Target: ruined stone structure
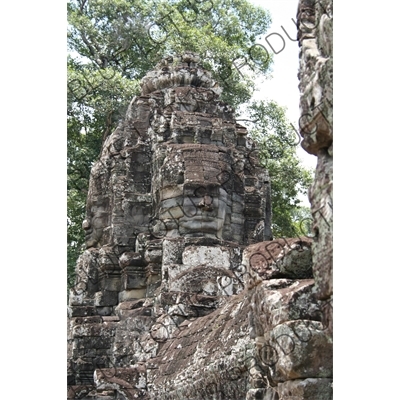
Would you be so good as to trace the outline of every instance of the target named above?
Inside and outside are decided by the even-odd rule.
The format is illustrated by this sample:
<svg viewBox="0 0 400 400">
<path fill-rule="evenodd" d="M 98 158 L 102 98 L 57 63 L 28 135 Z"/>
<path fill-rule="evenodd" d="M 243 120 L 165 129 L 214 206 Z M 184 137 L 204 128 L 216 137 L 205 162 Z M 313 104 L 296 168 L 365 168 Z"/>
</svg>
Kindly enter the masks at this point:
<svg viewBox="0 0 400 400">
<path fill-rule="evenodd" d="M 246 135 L 246 129 L 236 123 L 233 108 L 217 99 L 221 90 L 195 54 L 186 53 L 181 56 L 166 58 L 143 78 L 141 95 L 132 99 L 125 118 L 104 143 L 99 161 L 92 168 L 84 228 L 86 232 L 86 249 L 76 264 L 76 283 L 69 296 L 68 319 L 68 398 L 78 399 L 262 399 L 323 400 L 332 398 L 332 332 L 330 302 L 332 295 L 329 256 L 323 248 L 332 239 L 328 230 L 319 226 L 321 220 L 316 217 L 317 243 L 306 237 L 272 240 L 269 174 L 259 165 L 256 146 Z M 314 211 L 324 202 L 329 191 L 329 151 L 317 143 L 328 135 L 318 132 L 314 137 L 305 136 L 305 144 L 321 158 L 312 197 Z M 301 29 L 302 67 L 313 60 L 314 54 L 308 55 Z M 302 104 L 308 104 L 311 88 L 301 79 Z M 315 81 L 325 89 L 324 81 L 317 77 Z"/>
<path fill-rule="evenodd" d="M 300 48 L 300 67 L 299 71 L 300 107 L 301 114 L 300 125 L 300 132 L 303 137 L 302 146 L 306 151 L 318 157 L 314 183 L 309 194 L 314 224 L 314 238 L 312 247 L 313 257 L 313 270 L 315 281 L 315 292 L 318 299 L 323 303 L 324 317 L 329 323 L 329 330 L 332 335 L 333 312 L 333 279 L 332 275 L 333 263 L 333 119 L 333 42 L 332 34 L 333 28 L 333 0 L 300 0 L 298 11 L 298 36 Z"/>
</svg>

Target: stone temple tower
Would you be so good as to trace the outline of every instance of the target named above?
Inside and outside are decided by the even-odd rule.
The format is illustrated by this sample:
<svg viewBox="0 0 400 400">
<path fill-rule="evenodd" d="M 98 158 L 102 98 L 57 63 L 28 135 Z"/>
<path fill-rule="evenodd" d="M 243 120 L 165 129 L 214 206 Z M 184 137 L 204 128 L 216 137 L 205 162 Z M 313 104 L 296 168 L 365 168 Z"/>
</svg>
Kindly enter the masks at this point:
<svg viewBox="0 0 400 400">
<path fill-rule="evenodd" d="M 141 95 L 134 98 L 129 106 L 125 119 L 103 145 L 102 154 L 92 171 L 87 207 L 87 217 L 83 227 L 87 233 L 87 248 L 107 246 L 118 246 L 119 251 L 132 250 L 139 233 L 150 234 L 157 238 L 188 237 L 205 237 L 231 241 L 241 244 L 250 244 L 270 237 L 269 181 L 266 171 L 260 168 L 254 143 L 246 137 L 246 129 L 235 122 L 234 111 L 230 106 L 218 100 L 221 90 L 208 72 L 201 67 L 198 56 L 186 54 L 177 58 L 166 58 L 152 71 L 143 78 Z"/>
<path fill-rule="evenodd" d="M 78 261 L 76 284 L 70 295 L 69 310 L 72 324 L 76 324 L 75 317 L 102 316 L 114 321 L 119 306 L 126 301 L 153 298 L 161 293 L 183 293 L 207 296 L 206 301 L 210 304 L 220 296 L 235 294 L 240 290 L 240 284 L 232 271 L 239 266 L 244 246 L 271 238 L 270 184 L 267 172 L 259 165 L 256 146 L 246 135 L 246 128 L 236 123 L 233 108 L 219 100 L 221 89 L 208 72 L 201 66 L 199 56 L 187 52 L 183 56 L 165 58 L 141 80 L 141 95 L 134 97 L 129 106 L 125 118 L 103 144 L 100 157 L 93 167 L 91 172 L 85 220 L 82 225 L 86 233 L 86 250 Z M 70 337 L 73 348 L 71 379 L 80 384 L 93 382 L 93 357 L 88 357 L 81 339 Z M 111 342 L 93 356 L 100 356 L 100 365 L 111 353 Z"/>
<path fill-rule="evenodd" d="M 236 123 L 233 108 L 218 100 L 221 90 L 195 54 L 186 53 L 181 56 L 165 58 L 143 78 L 141 94 L 131 100 L 124 120 L 104 142 L 99 160 L 94 165 L 91 172 L 84 229 L 86 233 L 86 249 L 77 261 L 75 286 L 70 290 L 68 312 L 68 399 L 104 400 L 139 399 L 175 400 L 179 399 L 204 400 L 219 399 L 332 400 L 332 340 L 320 301 L 314 297 L 311 252 L 311 239 L 307 237 L 272 240 L 269 174 L 259 165 L 256 146 L 246 135 L 246 129 Z"/>
</svg>

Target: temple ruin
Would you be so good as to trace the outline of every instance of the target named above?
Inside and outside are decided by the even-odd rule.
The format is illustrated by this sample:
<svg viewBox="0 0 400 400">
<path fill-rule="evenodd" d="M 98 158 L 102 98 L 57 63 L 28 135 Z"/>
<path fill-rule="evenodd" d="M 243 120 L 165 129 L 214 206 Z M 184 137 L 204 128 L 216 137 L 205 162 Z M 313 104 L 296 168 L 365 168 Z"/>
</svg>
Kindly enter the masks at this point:
<svg viewBox="0 0 400 400">
<path fill-rule="evenodd" d="M 204 68 L 198 56 L 190 52 L 164 59 L 142 79 L 141 94 L 132 99 L 124 119 L 103 144 L 101 154 L 91 172 L 85 219 L 86 249 L 77 261 L 75 284 L 69 295 L 68 318 L 68 399 L 257 399 L 332 400 L 332 177 L 331 82 L 327 76 L 331 71 L 329 32 L 331 25 L 331 1 L 316 4 L 303 0 L 299 3 L 300 85 L 302 111 L 312 116 L 302 128 L 303 148 L 318 157 L 316 181 L 311 191 L 315 238 L 271 238 L 270 180 L 267 172 L 259 163 L 256 144 L 248 137 L 246 129 L 236 122 L 233 108 L 219 100 L 221 89 Z M 326 104 L 315 111 L 316 102 Z"/>
</svg>

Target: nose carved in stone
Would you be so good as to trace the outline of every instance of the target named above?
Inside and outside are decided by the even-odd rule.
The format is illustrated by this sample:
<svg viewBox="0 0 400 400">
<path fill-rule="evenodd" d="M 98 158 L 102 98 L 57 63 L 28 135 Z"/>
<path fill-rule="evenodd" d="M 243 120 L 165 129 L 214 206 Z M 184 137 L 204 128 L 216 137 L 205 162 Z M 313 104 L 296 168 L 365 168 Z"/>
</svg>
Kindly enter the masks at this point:
<svg viewBox="0 0 400 400">
<path fill-rule="evenodd" d="M 207 194 L 205 194 L 205 195 L 201 201 L 199 202 L 198 206 L 201 210 L 208 211 L 212 211 L 213 209 L 212 201 L 212 197 Z"/>
<path fill-rule="evenodd" d="M 82 224 L 82 228 L 86 231 L 90 230 L 91 229 L 91 225 L 89 221 L 85 219 Z"/>
<path fill-rule="evenodd" d="M 90 222 L 90 221 L 85 219 L 82 224 L 82 227 L 85 232 L 85 236 L 88 238 L 90 238 L 90 236 L 93 232 L 93 228 Z"/>
</svg>

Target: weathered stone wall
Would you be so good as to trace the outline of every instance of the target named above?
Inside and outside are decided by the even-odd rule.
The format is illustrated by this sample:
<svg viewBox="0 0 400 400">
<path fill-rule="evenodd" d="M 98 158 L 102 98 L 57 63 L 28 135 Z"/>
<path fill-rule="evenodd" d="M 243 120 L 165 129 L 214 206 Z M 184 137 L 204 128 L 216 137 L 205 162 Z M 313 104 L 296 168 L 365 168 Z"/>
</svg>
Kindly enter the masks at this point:
<svg viewBox="0 0 400 400">
<path fill-rule="evenodd" d="M 141 371 L 138 363 L 145 363 L 159 354 L 161 344 L 170 338 L 180 324 L 191 318 L 200 318 L 213 312 L 229 297 L 240 293 L 244 286 L 244 277 L 239 272 L 244 246 L 271 238 L 270 189 L 268 174 L 259 164 L 256 145 L 246 135 L 246 129 L 235 122 L 234 109 L 218 100 L 220 89 L 209 73 L 202 68 L 196 55 L 188 53 L 182 56 L 166 58 L 142 80 L 142 93 L 130 103 L 125 118 L 103 144 L 100 159 L 92 167 L 84 228 L 86 235 L 86 250 L 76 264 L 76 283 L 69 296 L 68 347 L 69 355 L 69 384 L 82 391 L 85 385 L 99 395 L 99 390 L 128 390 L 130 396 L 134 390 L 117 384 L 124 377 L 130 382 L 124 369 L 135 365 L 135 371 Z M 122 373 L 118 378 L 100 372 L 113 367 Z"/>
<path fill-rule="evenodd" d="M 196 55 L 188 53 L 179 58 L 166 58 L 142 80 L 142 94 L 132 100 L 125 119 L 105 142 L 100 159 L 93 167 L 87 204 L 87 218 L 84 224 L 87 249 L 78 261 L 76 284 L 69 297 L 68 342 L 68 398 L 110 399 L 199 399 L 332 400 L 332 102 L 332 0 L 300 0 L 298 14 L 300 57 L 300 94 L 302 147 L 318 157 L 315 183 L 310 191 L 315 237 L 272 240 L 268 175 L 258 164 L 255 145 L 246 136 L 246 130 L 236 123 L 232 108 L 217 100 L 220 90 L 207 71 L 202 68 Z"/>
<path fill-rule="evenodd" d="M 80 365 L 81 385 L 70 385 L 70 397 L 74 398 L 85 389 L 89 398 L 124 399 L 144 398 L 153 399 L 291 399 L 331 399 L 332 355 L 332 341 L 323 319 L 322 303 L 315 298 L 312 275 L 311 240 L 306 238 L 259 242 L 247 247 L 241 256 L 242 263 L 232 272 L 238 277 L 243 289 L 236 295 L 212 296 L 176 291 L 166 290 L 151 298 L 121 302 L 115 309 L 116 316 L 100 316 L 78 317 L 71 319 L 74 358 L 78 365 L 88 351 L 97 356 L 93 381 L 90 386 L 88 371 Z M 197 259 L 207 261 L 207 248 L 200 246 L 194 249 L 191 244 L 186 262 Z M 224 254 L 220 247 L 213 247 L 216 253 Z"/>
<path fill-rule="evenodd" d="M 300 50 L 300 60 L 299 79 L 301 120 L 300 127 L 303 138 L 302 145 L 306 151 L 318 157 L 314 183 L 309 194 L 314 222 L 313 229 L 315 237 L 313 243 L 313 267 L 315 282 L 315 290 L 317 298 L 324 301 L 325 318 L 330 321 L 329 326 L 332 333 L 333 272 L 333 39 L 332 35 L 333 25 L 333 0 L 300 0 L 298 11 L 298 30 Z"/>
</svg>

